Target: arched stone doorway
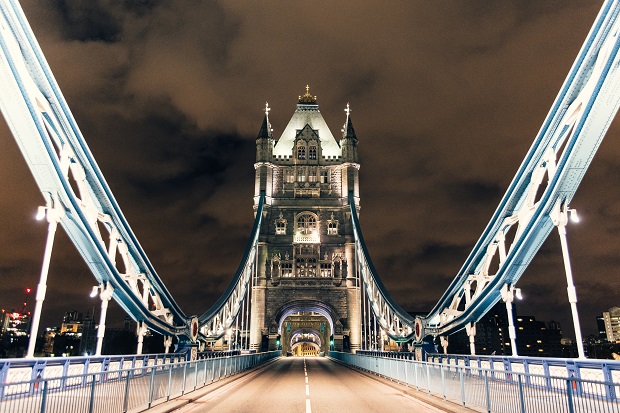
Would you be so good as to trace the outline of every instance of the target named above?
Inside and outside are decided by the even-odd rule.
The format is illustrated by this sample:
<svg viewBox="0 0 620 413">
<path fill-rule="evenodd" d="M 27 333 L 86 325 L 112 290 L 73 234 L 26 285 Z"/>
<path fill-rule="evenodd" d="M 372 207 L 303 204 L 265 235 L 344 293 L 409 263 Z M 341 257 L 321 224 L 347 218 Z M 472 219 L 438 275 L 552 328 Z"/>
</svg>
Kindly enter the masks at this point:
<svg viewBox="0 0 620 413">
<path fill-rule="evenodd" d="M 276 320 L 281 349 L 283 354 L 294 355 L 321 355 L 327 353 L 334 344 L 334 336 L 342 342 L 342 327 L 337 318 L 335 311 L 327 304 L 312 300 L 301 300 L 288 303 L 280 308 L 276 315 Z"/>
</svg>

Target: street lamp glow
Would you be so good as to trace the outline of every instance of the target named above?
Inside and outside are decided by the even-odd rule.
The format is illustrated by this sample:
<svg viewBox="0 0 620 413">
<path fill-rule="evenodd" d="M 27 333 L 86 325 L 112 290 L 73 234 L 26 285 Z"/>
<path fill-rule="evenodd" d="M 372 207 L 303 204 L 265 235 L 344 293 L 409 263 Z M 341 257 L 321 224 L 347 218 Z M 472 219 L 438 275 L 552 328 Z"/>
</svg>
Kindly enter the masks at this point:
<svg viewBox="0 0 620 413">
<path fill-rule="evenodd" d="M 37 210 L 37 214 L 35 215 L 35 219 L 39 221 L 44 219 L 46 215 L 46 207 L 44 206 L 39 206 Z"/>
<path fill-rule="evenodd" d="M 514 289 L 515 295 L 515 297 L 520 300 L 524 299 L 520 288 L 516 288 Z"/>
<path fill-rule="evenodd" d="M 570 218 L 572 222 L 576 223 L 580 222 L 580 219 L 577 213 L 576 209 L 569 209 L 568 211 L 570 214 Z"/>
<path fill-rule="evenodd" d="M 93 286 L 91 291 L 89 295 L 92 298 L 96 297 L 98 294 L 98 290 L 99 286 Z"/>
</svg>

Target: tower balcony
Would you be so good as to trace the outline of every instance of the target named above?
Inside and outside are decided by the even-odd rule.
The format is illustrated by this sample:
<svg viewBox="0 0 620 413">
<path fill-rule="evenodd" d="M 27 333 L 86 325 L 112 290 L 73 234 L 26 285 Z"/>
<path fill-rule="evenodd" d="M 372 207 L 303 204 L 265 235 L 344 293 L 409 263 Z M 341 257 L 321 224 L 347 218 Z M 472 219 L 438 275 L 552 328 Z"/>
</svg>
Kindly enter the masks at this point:
<svg viewBox="0 0 620 413">
<path fill-rule="evenodd" d="M 300 231 L 295 232 L 293 239 L 294 244 L 295 243 L 300 243 L 315 244 L 320 243 L 320 237 L 319 232 L 315 230 L 309 233 L 303 233 Z"/>
</svg>

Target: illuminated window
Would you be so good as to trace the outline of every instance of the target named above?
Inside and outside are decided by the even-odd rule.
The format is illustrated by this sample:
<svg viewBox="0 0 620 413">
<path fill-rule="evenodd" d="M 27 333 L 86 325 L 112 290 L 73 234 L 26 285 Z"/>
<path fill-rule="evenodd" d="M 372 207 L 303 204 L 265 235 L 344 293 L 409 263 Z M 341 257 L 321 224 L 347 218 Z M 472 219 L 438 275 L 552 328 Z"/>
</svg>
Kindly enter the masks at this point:
<svg viewBox="0 0 620 413">
<path fill-rule="evenodd" d="M 316 160 L 317 158 L 317 147 L 315 146 L 310 146 L 308 152 L 308 159 L 312 160 Z"/>
<path fill-rule="evenodd" d="M 285 262 L 281 264 L 282 272 L 282 277 L 291 277 L 292 275 L 292 264 L 289 262 Z"/>
<path fill-rule="evenodd" d="M 304 167 L 298 167 L 297 170 L 297 181 L 300 182 L 306 182 L 307 178 L 306 173 L 306 171 Z"/>
<path fill-rule="evenodd" d="M 276 222 L 276 234 L 279 235 L 285 235 L 286 233 L 286 222 L 284 221 L 280 221 Z"/>
<path fill-rule="evenodd" d="M 338 235 L 338 220 L 334 220 L 334 214 L 332 213 L 330 218 L 327 222 L 327 231 L 328 235 Z"/>
<path fill-rule="evenodd" d="M 283 217 L 283 215 L 281 211 L 279 217 L 279 218 L 275 223 L 275 227 L 276 235 L 284 235 L 286 234 L 286 230 L 287 222 Z"/>
<path fill-rule="evenodd" d="M 316 218 L 311 214 L 306 213 L 298 216 L 297 221 L 297 232 L 302 235 L 309 235 L 316 232 Z"/>
<path fill-rule="evenodd" d="M 300 160 L 305 160 L 306 158 L 306 150 L 305 146 L 299 146 L 297 152 L 297 159 Z"/>
<path fill-rule="evenodd" d="M 296 267 L 297 277 L 316 277 L 317 259 L 312 257 L 305 258 L 307 257 L 298 257 L 296 260 Z"/>
<path fill-rule="evenodd" d="M 295 171 L 291 168 L 287 168 L 285 172 L 285 182 L 288 183 L 293 183 L 295 180 Z"/>
<path fill-rule="evenodd" d="M 295 228 L 295 233 L 294 242 L 301 243 L 316 243 L 320 242 L 320 239 L 318 229 L 318 220 L 316 215 L 310 212 L 303 212 L 296 217 Z"/>
</svg>

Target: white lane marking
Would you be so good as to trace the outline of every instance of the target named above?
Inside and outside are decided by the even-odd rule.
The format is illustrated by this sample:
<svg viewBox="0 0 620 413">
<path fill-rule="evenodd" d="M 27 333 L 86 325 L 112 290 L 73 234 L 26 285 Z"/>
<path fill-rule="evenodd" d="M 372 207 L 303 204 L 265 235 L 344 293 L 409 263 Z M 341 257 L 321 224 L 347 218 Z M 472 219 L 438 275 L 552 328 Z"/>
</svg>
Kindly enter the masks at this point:
<svg viewBox="0 0 620 413">
<path fill-rule="evenodd" d="M 310 413 L 312 412 L 311 407 L 309 396 L 309 388 L 307 371 L 306 366 L 306 360 L 304 356 L 304 369 L 305 379 L 306 387 L 305 385 L 306 391 L 306 413 Z"/>
</svg>

